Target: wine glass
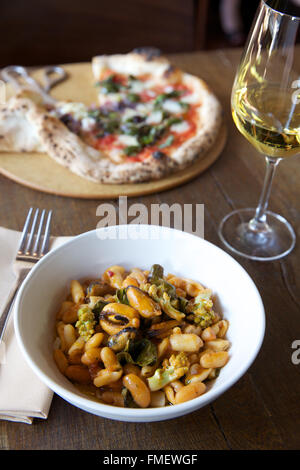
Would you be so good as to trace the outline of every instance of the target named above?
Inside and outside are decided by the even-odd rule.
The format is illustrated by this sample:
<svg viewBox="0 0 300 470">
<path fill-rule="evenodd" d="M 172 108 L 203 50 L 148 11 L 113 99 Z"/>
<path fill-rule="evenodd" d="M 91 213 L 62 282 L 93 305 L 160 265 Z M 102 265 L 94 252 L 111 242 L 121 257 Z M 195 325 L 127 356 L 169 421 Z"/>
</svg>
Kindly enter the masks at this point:
<svg viewBox="0 0 300 470">
<path fill-rule="evenodd" d="M 235 253 L 254 260 L 275 260 L 287 255 L 294 248 L 296 236 L 292 227 L 288 221 L 279 215 L 267 210 L 273 177 L 277 166 L 281 159 L 290 157 L 300 152 L 300 61 L 298 61 L 298 70 L 295 62 L 296 57 L 300 55 L 300 45 L 296 45 L 300 22 L 300 18 L 289 14 L 286 1 L 273 1 L 261 0 L 235 79 L 232 91 L 231 102 L 233 119 L 238 129 L 261 154 L 265 155 L 266 165 L 266 173 L 262 192 L 256 209 L 242 209 L 233 211 L 222 220 L 219 229 L 219 235 L 224 244 Z"/>
</svg>

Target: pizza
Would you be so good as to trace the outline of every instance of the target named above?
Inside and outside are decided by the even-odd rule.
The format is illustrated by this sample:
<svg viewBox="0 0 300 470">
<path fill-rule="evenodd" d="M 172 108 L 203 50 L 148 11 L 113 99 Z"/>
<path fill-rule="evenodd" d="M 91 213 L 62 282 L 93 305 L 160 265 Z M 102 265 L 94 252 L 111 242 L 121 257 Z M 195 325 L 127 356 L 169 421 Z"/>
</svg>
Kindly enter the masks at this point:
<svg viewBox="0 0 300 470">
<path fill-rule="evenodd" d="M 137 183 L 160 179 L 171 173 L 185 168 L 198 159 L 201 159 L 217 140 L 222 120 L 222 111 L 219 101 L 204 81 L 173 66 L 166 58 L 137 51 L 126 54 L 108 55 L 93 57 L 91 66 L 98 98 L 98 102 L 88 106 L 82 103 L 66 101 L 49 103 L 32 90 L 23 90 L 0 107 L 0 151 L 13 152 L 40 152 L 45 153 L 76 174 L 93 181 L 103 183 Z"/>
</svg>

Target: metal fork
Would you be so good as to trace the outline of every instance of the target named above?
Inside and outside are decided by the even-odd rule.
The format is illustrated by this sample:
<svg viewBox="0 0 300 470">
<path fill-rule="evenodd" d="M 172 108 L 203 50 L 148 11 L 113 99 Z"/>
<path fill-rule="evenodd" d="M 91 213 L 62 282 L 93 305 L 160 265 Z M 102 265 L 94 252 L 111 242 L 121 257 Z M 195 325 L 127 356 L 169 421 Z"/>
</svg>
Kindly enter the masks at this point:
<svg viewBox="0 0 300 470">
<path fill-rule="evenodd" d="M 27 87 L 40 94 L 43 98 L 45 103 L 49 104 L 53 104 L 57 101 L 53 97 L 49 95 L 50 90 L 55 86 L 68 78 L 68 74 L 61 66 L 47 66 L 43 71 L 42 83 L 40 83 L 31 76 L 26 68 L 16 65 L 18 66 L 8 66 L 1 70 L 0 75 L 5 81 L 12 84 L 17 92 Z"/>
<path fill-rule="evenodd" d="M 21 284 L 35 263 L 37 263 L 49 250 L 50 230 L 50 226 L 52 214 L 51 210 L 46 213 L 46 210 L 42 210 L 39 221 L 38 220 L 40 210 L 36 209 L 30 208 L 27 215 L 22 234 L 18 250 L 13 264 L 13 268 L 16 278 L 14 284 L 11 289 L 10 293 L 0 318 L 0 344 L 7 325 L 11 310 L 12 305 L 16 294 Z"/>
</svg>

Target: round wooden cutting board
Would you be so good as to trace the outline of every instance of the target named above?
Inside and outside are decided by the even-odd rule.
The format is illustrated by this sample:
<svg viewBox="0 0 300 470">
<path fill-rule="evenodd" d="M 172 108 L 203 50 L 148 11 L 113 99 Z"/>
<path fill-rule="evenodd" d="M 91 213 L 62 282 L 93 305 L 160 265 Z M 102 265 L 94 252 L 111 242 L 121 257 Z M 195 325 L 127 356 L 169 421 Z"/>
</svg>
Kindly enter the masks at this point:
<svg viewBox="0 0 300 470">
<path fill-rule="evenodd" d="M 132 184 L 98 184 L 77 176 L 44 154 L 32 153 L 0 153 L 0 173 L 16 182 L 36 190 L 61 196 L 91 199 L 104 199 L 117 198 L 123 195 L 130 197 L 150 194 L 170 189 L 187 182 L 203 172 L 214 163 L 221 153 L 226 143 L 227 131 L 224 123 L 215 144 L 201 159 L 184 170 L 180 171 L 160 180 L 146 183 Z M 69 73 L 69 78 L 51 91 L 51 95 L 59 100 L 72 100 L 88 104 L 97 103 L 97 97 L 90 63 L 81 63 L 79 64 L 70 64 L 61 66 Z M 42 83 L 43 70 L 34 71 L 31 75 Z"/>
</svg>

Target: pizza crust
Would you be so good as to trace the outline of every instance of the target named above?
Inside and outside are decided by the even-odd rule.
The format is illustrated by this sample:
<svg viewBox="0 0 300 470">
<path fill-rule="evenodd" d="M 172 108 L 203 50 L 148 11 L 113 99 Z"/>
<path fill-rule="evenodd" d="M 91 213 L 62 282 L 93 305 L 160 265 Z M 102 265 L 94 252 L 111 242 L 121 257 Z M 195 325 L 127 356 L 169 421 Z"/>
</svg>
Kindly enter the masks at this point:
<svg viewBox="0 0 300 470">
<path fill-rule="evenodd" d="M 9 100 L 8 104 L 0 107 L 0 151 L 11 152 L 39 152 L 46 153 L 57 162 L 80 176 L 95 182 L 112 184 L 137 183 L 160 179 L 173 172 L 184 168 L 203 156 L 216 140 L 222 121 L 222 111 L 218 100 L 201 79 L 176 69 L 164 58 L 156 58 L 149 60 L 143 55 L 130 53 L 126 55 L 100 56 L 96 57 L 91 61 L 95 78 L 100 76 L 102 69 L 107 67 L 120 73 L 126 73 L 139 75 L 149 73 L 154 80 L 170 82 L 178 80 L 179 73 L 182 81 L 193 88 L 195 99 L 201 100 L 201 105 L 197 111 L 197 133 L 167 156 L 163 156 L 158 159 L 152 155 L 143 161 L 116 164 L 103 153 L 88 145 L 75 134 L 68 129 L 57 117 L 48 112 L 43 101 L 42 97 L 33 92 L 22 92 Z"/>
<path fill-rule="evenodd" d="M 220 103 L 205 83 L 200 79 L 189 74 L 183 73 L 182 81 L 188 85 L 191 85 L 194 90 L 194 95 L 200 97 L 201 105 L 197 111 L 197 130 L 195 136 L 183 143 L 180 147 L 170 154 L 170 158 L 177 162 L 180 168 L 184 168 L 197 159 L 201 159 L 206 152 L 212 147 L 218 136 L 222 122 L 222 109 Z"/>
<path fill-rule="evenodd" d="M 32 101 L 25 98 L 24 95 L 11 98 L 7 104 L 0 107 L 0 151 L 7 152 L 44 152 L 43 146 L 37 133 L 32 121 L 32 110 L 34 107 Z"/>
<path fill-rule="evenodd" d="M 148 61 L 144 54 L 131 53 L 125 54 L 106 55 L 96 56 L 92 58 L 92 69 L 95 80 L 98 80 L 101 74 L 104 69 L 109 69 L 121 74 L 136 75 L 150 74 L 154 77 L 161 79 L 167 72 L 170 68 L 170 63 L 165 57 L 160 57 L 149 60 Z"/>
</svg>

